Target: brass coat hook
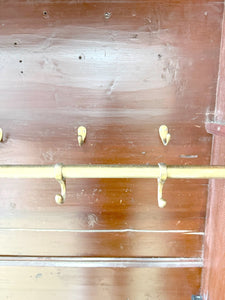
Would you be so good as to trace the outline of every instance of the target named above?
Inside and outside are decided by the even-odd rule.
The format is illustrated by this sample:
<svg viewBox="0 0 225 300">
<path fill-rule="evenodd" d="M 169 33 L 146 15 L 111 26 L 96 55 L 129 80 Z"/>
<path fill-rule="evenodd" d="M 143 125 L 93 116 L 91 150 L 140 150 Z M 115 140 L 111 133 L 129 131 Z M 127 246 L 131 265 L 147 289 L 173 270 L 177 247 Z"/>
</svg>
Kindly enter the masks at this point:
<svg viewBox="0 0 225 300">
<path fill-rule="evenodd" d="M 78 129 L 78 142 L 79 146 L 83 146 L 82 145 L 84 142 L 86 137 L 86 133 L 87 131 L 85 127 L 84 126 L 80 126 Z"/>
<path fill-rule="evenodd" d="M 159 163 L 158 166 L 154 165 L 108 165 L 64 165 L 60 164 L 54 165 L 0 165 L 0 178 L 50 178 L 55 179 L 59 182 L 61 189 L 61 194 L 56 195 L 55 199 L 58 204 L 62 204 L 65 200 L 66 194 L 66 178 L 83 178 L 81 179 L 90 178 L 156 178 L 158 182 L 158 206 L 162 208 L 166 206 L 166 202 L 163 198 L 163 186 L 167 178 L 178 179 L 217 179 L 221 178 L 225 179 L 225 166 L 207 165 L 199 165 L 195 166 L 191 165 L 167 166 L 163 163 Z"/>
<path fill-rule="evenodd" d="M 57 194 L 55 197 L 55 200 L 57 204 L 63 204 L 65 202 L 66 194 L 66 182 L 64 178 L 63 179 L 62 170 L 63 165 L 61 164 L 57 164 L 54 166 L 54 170 L 55 178 L 59 183 L 61 188 L 61 194 Z"/>
<path fill-rule="evenodd" d="M 167 178 L 167 168 L 166 164 L 162 163 L 158 163 L 158 164 L 160 171 L 160 177 L 158 177 L 158 205 L 160 208 L 164 208 L 166 206 L 167 202 L 162 198 L 163 190 L 163 186 Z"/>
<path fill-rule="evenodd" d="M 0 129 L 0 142 L 4 141 L 3 140 L 3 131 L 1 127 Z"/>
<path fill-rule="evenodd" d="M 171 134 L 170 136 L 168 128 L 166 125 L 161 125 L 159 129 L 159 134 L 162 142 L 164 146 L 167 146 L 171 138 Z"/>
</svg>

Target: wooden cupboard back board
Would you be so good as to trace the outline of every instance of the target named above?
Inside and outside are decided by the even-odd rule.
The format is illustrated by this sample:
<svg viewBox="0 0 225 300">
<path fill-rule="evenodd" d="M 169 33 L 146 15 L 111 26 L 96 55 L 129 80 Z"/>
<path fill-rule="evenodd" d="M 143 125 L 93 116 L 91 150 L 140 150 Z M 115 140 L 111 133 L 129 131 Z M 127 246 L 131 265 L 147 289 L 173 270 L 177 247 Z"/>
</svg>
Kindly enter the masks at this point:
<svg viewBox="0 0 225 300">
<path fill-rule="evenodd" d="M 190 0 L 178 1 L 161 0 L 139 1 L 0 1 L 0 119 L 4 134 L 3 142 L 0 146 L 0 164 L 52 164 L 61 162 L 65 164 L 153 164 L 157 163 L 203 165 L 209 164 L 211 151 L 211 136 L 205 131 L 205 123 L 213 114 L 215 101 L 223 7 L 223 2 L 205 0 L 199 1 Z M 58 207 L 54 201 L 54 195 L 59 191 L 58 183 L 53 180 L 5 180 L 1 179 L 0 200 L 0 255 L 36 256 L 169 257 L 201 258 L 203 241 L 208 182 L 204 180 L 167 180 L 164 191 L 168 204 L 164 210 L 157 207 L 157 189 L 156 180 L 127 179 L 119 180 L 69 180 L 67 184 L 67 199 L 65 205 Z M 166 124 L 171 134 L 171 142 L 165 148 L 159 137 L 158 130 L 161 124 Z M 77 145 L 77 129 L 81 124 L 87 128 L 87 138 L 81 148 Z M 198 286 L 201 274 L 197 270 L 194 276 Z M 179 289 L 174 282 L 170 291 Z"/>
</svg>

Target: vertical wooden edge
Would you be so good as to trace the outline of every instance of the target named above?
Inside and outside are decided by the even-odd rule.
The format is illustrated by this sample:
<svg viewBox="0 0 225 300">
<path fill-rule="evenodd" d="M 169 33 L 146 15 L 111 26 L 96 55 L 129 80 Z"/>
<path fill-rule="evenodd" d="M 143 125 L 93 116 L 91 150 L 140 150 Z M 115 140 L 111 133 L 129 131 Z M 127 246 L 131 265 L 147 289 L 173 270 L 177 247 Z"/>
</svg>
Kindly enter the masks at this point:
<svg viewBox="0 0 225 300">
<path fill-rule="evenodd" d="M 204 264 L 202 273 L 201 294 L 204 300 L 224 299 L 225 291 L 225 274 L 224 270 L 225 260 L 223 248 L 225 248 L 225 237 L 223 233 L 223 225 L 225 225 L 224 214 L 225 216 L 225 207 L 223 199 L 225 196 L 225 192 L 223 188 L 225 185 L 225 180 L 210 180 L 209 183 L 208 202 L 207 206 L 204 245 Z M 219 67 L 216 102 L 214 117 L 215 126 L 213 127 L 206 124 L 206 129 L 213 129 L 211 133 L 213 134 L 211 157 L 211 164 L 218 164 L 225 165 L 225 138 L 224 134 L 218 133 L 218 125 L 219 127 L 219 132 L 221 128 L 218 124 L 225 124 L 225 17 L 223 13 L 222 27 L 221 42 Z"/>
<path fill-rule="evenodd" d="M 224 216 L 225 212 L 225 204 L 224 200 L 225 196 L 225 180 L 211 180 L 209 186 L 209 193 L 207 210 L 206 221 L 206 228 L 204 244 L 204 265 L 202 275 L 202 284 L 201 291 L 204 300 L 215 299 L 224 299 L 225 291 L 225 260 L 224 256 L 225 240 L 224 230 L 225 222 Z M 212 157 L 212 163 L 217 164 L 215 163 L 225 164 L 225 150 L 225 138 L 219 137 L 214 137 Z"/>
<path fill-rule="evenodd" d="M 208 295 L 209 275 L 210 266 L 209 263 L 209 247 L 211 235 L 210 234 L 211 222 L 212 220 L 210 215 L 213 198 L 213 195 L 215 180 L 209 180 L 208 193 L 208 198 L 206 212 L 205 232 L 203 248 L 203 269 L 202 273 L 201 290 L 201 295 L 203 295 L 203 300 L 208 299 L 207 293 Z M 215 145 L 215 136 L 213 136 L 212 143 L 211 160 L 211 164 L 213 164 L 215 153 L 214 155 Z"/>
<path fill-rule="evenodd" d="M 210 267 L 209 262 L 209 249 L 210 237 L 209 231 L 211 218 L 210 217 L 210 208 L 212 200 L 212 185 L 213 183 L 211 179 L 209 182 L 208 202 L 207 205 L 206 217 L 205 232 L 205 233 L 203 249 L 203 269 L 202 273 L 201 290 L 201 296 L 202 294 L 204 300 L 207 300 L 208 296 L 209 274 Z"/>
</svg>

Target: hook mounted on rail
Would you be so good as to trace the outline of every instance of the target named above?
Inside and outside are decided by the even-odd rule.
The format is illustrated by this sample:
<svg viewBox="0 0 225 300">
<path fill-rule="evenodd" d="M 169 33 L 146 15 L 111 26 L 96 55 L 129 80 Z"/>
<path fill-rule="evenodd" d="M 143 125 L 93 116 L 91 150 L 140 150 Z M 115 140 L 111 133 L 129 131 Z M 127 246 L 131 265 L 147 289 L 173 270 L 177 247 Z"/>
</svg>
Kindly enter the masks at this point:
<svg viewBox="0 0 225 300">
<path fill-rule="evenodd" d="M 125 165 L 64 165 L 60 164 L 54 165 L 0 165 L 0 178 L 45 178 L 54 179 L 59 182 L 61 189 L 61 193 L 55 196 L 56 203 L 61 204 L 65 201 L 66 193 L 66 178 L 84 178 L 82 179 L 91 178 L 153 178 L 157 179 L 158 187 L 158 206 L 162 208 L 166 206 L 166 202 L 163 198 L 163 187 L 167 178 L 177 179 L 181 178 L 182 179 L 225 179 L 225 166 L 210 165 L 210 166 L 205 165 L 189 166 L 165 166 L 167 165 L 159 162 L 158 166 L 132 165 L 127 166 Z"/>
<path fill-rule="evenodd" d="M 3 140 L 3 131 L 1 127 L 0 129 L 0 142 L 4 141 Z"/>
<path fill-rule="evenodd" d="M 159 176 L 157 180 L 158 182 L 158 205 L 160 208 L 164 208 L 166 206 L 167 202 L 162 197 L 163 190 L 163 186 L 167 178 L 167 168 L 166 164 L 162 163 L 158 163 L 158 164 L 160 171 L 160 178 Z"/>
<path fill-rule="evenodd" d="M 60 184 L 61 190 L 61 194 L 57 194 L 55 197 L 55 199 L 56 203 L 61 205 L 62 204 L 65 202 L 66 194 L 66 182 L 64 178 L 63 179 L 62 170 L 63 165 L 61 164 L 57 164 L 54 166 L 54 170 L 55 178 L 58 182 Z"/>
</svg>

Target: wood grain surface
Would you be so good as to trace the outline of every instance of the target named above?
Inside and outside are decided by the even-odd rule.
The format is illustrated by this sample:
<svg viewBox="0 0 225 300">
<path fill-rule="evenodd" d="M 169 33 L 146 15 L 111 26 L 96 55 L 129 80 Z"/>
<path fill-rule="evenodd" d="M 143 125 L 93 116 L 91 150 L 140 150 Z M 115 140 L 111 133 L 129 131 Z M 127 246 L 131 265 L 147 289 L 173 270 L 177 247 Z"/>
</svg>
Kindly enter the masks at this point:
<svg viewBox="0 0 225 300">
<path fill-rule="evenodd" d="M 225 194 L 224 188 L 225 184 L 225 180 L 211 180 L 209 191 L 209 198 L 207 212 L 206 226 L 205 249 L 204 259 L 205 263 L 202 280 L 202 294 L 206 300 L 213 299 L 224 299 L 225 291 L 225 264 L 224 249 L 225 243 L 224 226 L 225 204 L 224 200 Z M 216 104 L 214 119 L 215 126 L 217 123 L 217 128 L 225 122 L 225 86 L 224 82 L 225 78 L 225 41 L 224 37 L 225 31 L 225 22 L 223 18 L 221 45 L 220 62 L 220 69 L 218 79 L 218 84 Z M 225 165 L 225 141 L 224 136 L 215 134 L 213 139 L 212 158 L 212 164 L 218 164 Z"/>
<path fill-rule="evenodd" d="M 134 268 L 125 269 L 105 268 L 97 269 L 91 268 L 66 268 L 36 267 L 0 267 L 0 295 L 1 299 L 15 299 L 20 300 L 27 299 L 36 300 L 40 299 L 59 300 L 64 299 L 68 300 L 111 299 L 127 299 L 131 300 L 142 299 L 161 299 L 170 300 L 179 299 L 190 300 L 192 294 L 198 293 L 200 282 L 201 269 L 197 268 L 177 269 L 163 269 L 155 268 L 151 269 L 145 268 L 138 269 Z M 45 298 L 47 294 L 49 298 Z"/>
<path fill-rule="evenodd" d="M 155 164 L 161 161 L 170 164 L 208 164 L 210 158 L 211 136 L 205 131 L 204 122 L 214 107 L 223 4 L 216 1 L 154 1 L 102 2 L 94 1 L 90 3 L 66 2 L 1 2 L 0 9 L 1 24 L 0 33 L 1 44 L 0 77 L 0 117 L 4 135 L 0 148 L 0 164 L 15 163 L 45 164 L 61 162 L 66 164 L 87 163 Z M 167 235 L 173 244 L 184 239 L 184 246 L 190 242 L 189 249 L 193 248 L 193 255 L 201 254 L 201 236 L 203 231 L 207 190 L 207 181 L 168 181 L 165 186 L 165 194 L 168 200 L 168 207 L 163 210 L 157 209 L 156 194 L 156 181 L 147 180 L 78 180 L 69 182 L 67 202 L 63 207 L 57 207 L 53 200 L 59 185 L 51 181 L 32 181 L 0 180 L 3 187 L 0 192 L 1 226 L 5 240 L 6 229 L 21 229 L 20 234 L 15 233 L 27 246 L 26 253 L 35 253 L 29 247 L 30 232 L 25 230 L 51 229 L 52 243 L 60 237 L 53 229 L 68 231 L 65 236 L 70 236 L 69 230 L 122 230 L 174 230 L 178 232 Z M 156 237 L 155 242 L 160 241 L 152 255 L 159 256 L 158 249 L 167 247 L 157 235 L 150 232 L 141 234 L 144 248 Z M 168 125 L 172 138 L 168 146 L 164 148 L 158 135 L 158 127 L 163 124 Z M 87 139 L 82 147 L 78 147 L 76 130 L 79 125 L 87 126 Z M 101 254 L 111 247 L 104 242 L 106 233 L 98 234 L 100 243 L 106 245 L 106 249 L 99 249 Z M 56 253 L 70 252 L 68 243 L 60 246 Z M 51 248 L 49 240 L 42 239 L 42 246 Z M 6 254 L 7 243 L 0 247 L 0 254 Z M 186 235 L 178 230 L 189 230 L 197 235 Z M 35 255 L 42 255 L 41 247 L 36 249 Z M 132 232 L 133 239 L 138 239 L 139 233 Z M 191 251 L 177 251 L 178 256 Z M 81 249 L 77 252 L 72 248 L 70 253 L 82 253 Z M 124 241 L 128 248 L 131 238 Z M 146 255 L 146 251 L 136 252 Z M 90 231 L 90 240 L 94 237 Z M 40 235 L 45 236 L 41 230 Z"/>
<path fill-rule="evenodd" d="M 213 118 L 218 70 L 223 3 L 215 0 L 105 1 L 9 1 L 0 1 L 0 126 L 4 132 L 3 141 L 0 145 L 0 164 L 156 164 L 160 162 L 179 165 L 207 165 L 210 161 L 212 137 L 205 131 L 205 122 L 210 122 Z M 125 179 L 121 180 L 67 180 L 67 203 L 59 207 L 54 202 L 54 196 L 59 190 L 59 184 L 53 180 L 2 180 L 0 182 L 0 255 L 40 256 L 153 257 L 172 257 L 201 258 L 208 184 L 206 180 L 168 180 L 165 185 L 164 193 L 169 205 L 164 210 L 157 207 L 157 189 L 156 180 Z M 54 269 L 6 267 L 0 269 L 2 276 L 0 295 L 3 299 L 70 299 L 76 295 L 76 299 L 89 299 L 95 295 L 96 299 L 190 299 L 191 295 L 199 292 L 201 268 L 180 269 L 132 269 L 119 271 L 115 269 L 85 271 L 81 269 L 63 268 L 58 275 Z M 166 148 L 159 138 L 158 130 L 161 124 L 167 125 L 172 138 Z M 77 145 L 77 129 L 81 124 L 87 128 L 87 139 L 81 148 Z M 102 277 L 108 284 L 101 284 Z M 33 274 L 45 274 L 40 277 Z"/>
<path fill-rule="evenodd" d="M 150 257 L 154 256 L 165 257 L 201 257 L 202 253 L 202 237 L 201 233 L 184 232 L 154 231 L 130 231 L 126 232 L 114 231 L 103 231 L 71 232 L 67 230 L 54 230 L 50 231 L 46 230 L 16 230 L 0 230 L 1 250 L 1 255 L 16 255 L 47 256 L 79 256 L 134 257 Z"/>
</svg>

